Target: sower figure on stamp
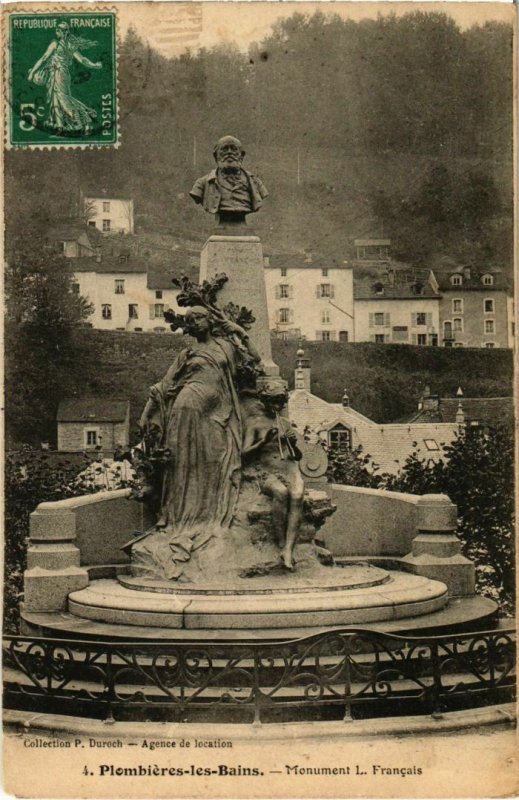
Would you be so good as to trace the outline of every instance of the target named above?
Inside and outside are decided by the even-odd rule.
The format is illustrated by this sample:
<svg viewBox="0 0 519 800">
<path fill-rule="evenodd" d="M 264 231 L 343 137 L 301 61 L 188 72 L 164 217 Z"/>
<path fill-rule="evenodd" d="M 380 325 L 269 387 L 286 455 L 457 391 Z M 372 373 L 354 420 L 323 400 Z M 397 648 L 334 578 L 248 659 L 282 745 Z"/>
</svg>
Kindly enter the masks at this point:
<svg viewBox="0 0 519 800">
<path fill-rule="evenodd" d="M 242 398 L 242 413 L 244 432 L 242 455 L 246 461 L 252 461 L 259 474 L 260 488 L 263 493 L 272 498 L 272 522 L 274 533 L 281 550 L 281 561 L 285 568 L 291 571 L 294 569 L 294 548 L 298 538 L 303 512 L 304 483 L 298 465 L 302 454 L 298 447 L 297 436 L 290 420 L 280 414 L 286 404 L 287 398 L 286 384 L 282 379 L 259 380 L 259 391 L 257 395 Z"/>
<path fill-rule="evenodd" d="M 246 214 L 258 211 L 262 204 L 262 200 L 268 195 L 267 189 L 259 178 L 242 167 L 245 152 L 240 141 L 232 136 L 224 136 L 218 140 L 213 150 L 213 155 L 217 165 L 215 170 L 197 180 L 189 194 L 195 202 L 202 205 L 205 211 L 217 215 L 217 220 L 221 223 L 244 223 Z"/>
<path fill-rule="evenodd" d="M 69 24 L 61 21 L 56 28 L 56 40 L 52 41 L 45 52 L 28 73 L 28 80 L 38 85 L 45 86 L 47 93 L 47 115 L 44 121 L 44 126 L 60 131 L 90 131 L 92 127 L 92 120 L 96 118 L 96 112 L 74 97 L 71 92 L 71 67 L 73 59 L 89 69 L 98 70 L 102 67 L 101 62 L 92 62 L 78 51 L 96 46 L 97 42 L 70 34 Z"/>
</svg>

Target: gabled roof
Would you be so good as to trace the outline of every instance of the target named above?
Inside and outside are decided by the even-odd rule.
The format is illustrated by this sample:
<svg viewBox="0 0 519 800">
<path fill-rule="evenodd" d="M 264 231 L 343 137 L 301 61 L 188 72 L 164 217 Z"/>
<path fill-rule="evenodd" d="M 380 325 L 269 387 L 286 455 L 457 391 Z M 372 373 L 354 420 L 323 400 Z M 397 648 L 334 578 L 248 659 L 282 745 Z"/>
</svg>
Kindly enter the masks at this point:
<svg viewBox="0 0 519 800">
<path fill-rule="evenodd" d="M 442 445 L 452 443 L 456 437 L 460 426 L 456 423 L 388 423 L 380 425 L 365 417 L 350 407 L 344 408 L 341 404 L 329 403 L 305 390 L 299 389 L 291 392 L 289 396 L 288 415 L 302 433 L 307 426 L 314 435 L 328 430 L 339 424 L 343 424 L 351 429 L 354 448 L 361 444 L 364 454 L 369 456 L 378 473 L 396 474 L 404 464 L 407 458 L 415 451 L 420 458 L 435 462 L 443 458 Z"/>
<path fill-rule="evenodd" d="M 99 274 L 110 274 L 114 273 L 123 274 L 130 274 L 147 273 L 147 266 L 142 262 L 138 262 L 131 257 L 127 260 L 121 260 L 119 256 L 103 256 L 99 261 L 96 257 L 86 257 L 70 259 L 69 262 L 71 270 L 75 273 L 92 272 Z"/>
<path fill-rule="evenodd" d="M 57 422 L 120 422 L 125 420 L 129 410 L 129 400 L 116 400 L 94 397 L 92 398 L 73 398 L 64 400 L 60 402 L 57 414 Z"/>
<path fill-rule="evenodd" d="M 470 268 L 470 274 L 461 267 L 446 270 L 435 270 L 435 274 L 441 291 L 453 291 L 458 293 L 463 290 L 474 291 L 508 291 L 511 287 L 511 281 L 501 269 L 493 268 Z M 452 285 L 451 278 L 455 275 L 459 275 L 463 278 L 461 285 Z M 482 280 L 484 275 L 492 275 L 493 279 L 493 284 L 489 286 L 484 284 Z"/>
<path fill-rule="evenodd" d="M 302 270 L 305 269 L 320 269 L 324 268 L 335 269 L 351 269 L 351 265 L 344 263 L 343 257 L 331 256 L 324 256 L 314 255 L 310 256 L 304 253 L 295 253 L 291 254 L 266 254 L 269 263 L 264 269 L 281 269 L 281 268 Z"/>
<path fill-rule="evenodd" d="M 462 396 L 451 398 L 438 398 L 438 409 L 422 409 L 411 416 L 410 422 L 429 422 L 455 423 L 460 403 L 464 416 L 465 423 L 476 422 L 483 424 L 496 424 L 513 420 L 514 416 L 514 402 L 513 397 L 487 398 L 470 398 Z"/>
<path fill-rule="evenodd" d="M 438 298 L 439 296 L 435 290 L 434 278 L 430 270 L 414 268 L 408 265 L 392 263 L 390 268 L 383 271 L 379 269 L 354 267 L 354 300 L 414 299 L 412 300 Z M 421 287 L 418 293 L 417 286 Z"/>
</svg>

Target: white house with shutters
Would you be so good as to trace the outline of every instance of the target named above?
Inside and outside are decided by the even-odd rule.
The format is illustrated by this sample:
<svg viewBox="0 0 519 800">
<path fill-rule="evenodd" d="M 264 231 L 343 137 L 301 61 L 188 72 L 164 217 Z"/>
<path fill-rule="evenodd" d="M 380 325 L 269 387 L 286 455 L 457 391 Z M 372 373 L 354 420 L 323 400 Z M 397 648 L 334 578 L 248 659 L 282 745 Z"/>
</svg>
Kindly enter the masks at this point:
<svg viewBox="0 0 519 800">
<path fill-rule="evenodd" d="M 270 328 L 273 334 L 285 339 L 302 337 L 310 340 L 327 341 L 354 341 L 353 276 L 352 269 L 347 264 L 333 260 L 313 259 L 307 255 L 296 255 L 265 256 L 265 278 Z"/>
<path fill-rule="evenodd" d="M 129 255 L 118 255 L 109 257 L 79 258 L 69 261 L 73 272 L 72 290 L 89 300 L 93 306 L 93 313 L 87 320 L 94 328 L 108 330 L 163 333 L 170 332 L 170 327 L 164 318 L 164 312 L 169 308 L 182 313 L 176 303 L 177 290 L 171 286 L 171 276 L 163 276 L 148 272 L 147 266 L 141 261 Z"/>
<path fill-rule="evenodd" d="M 405 269 L 389 270 L 383 273 L 371 271 L 363 274 L 356 274 L 354 290 L 355 324 L 355 341 L 369 341 L 377 343 L 395 343 L 421 345 L 439 345 L 439 311 L 441 297 L 435 277 L 430 271 Z"/>
</svg>

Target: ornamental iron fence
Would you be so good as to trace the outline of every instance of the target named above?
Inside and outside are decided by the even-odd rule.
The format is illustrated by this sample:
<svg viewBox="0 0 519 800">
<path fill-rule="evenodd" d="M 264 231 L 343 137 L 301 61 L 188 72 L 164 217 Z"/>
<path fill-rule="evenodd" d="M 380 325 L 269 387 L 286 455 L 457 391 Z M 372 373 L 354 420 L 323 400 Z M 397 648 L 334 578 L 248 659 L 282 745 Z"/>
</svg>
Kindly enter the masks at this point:
<svg viewBox="0 0 519 800">
<path fill-rule="evenodd" d="M 3 645 L 4 673 L 4 708 L 98 718 L 106 721 L 125 720 L 268 722 L 308 719 L 353 719 L 411 714 L 441 714 L 445 711 L 489 705 L 513 700 L 515 684 L 515 634 L 513 629 L 416 638 L 356 628 L 321 632 L 306 638 L 279 642 L 111 642 L 5 635 Z"/>
</svg>

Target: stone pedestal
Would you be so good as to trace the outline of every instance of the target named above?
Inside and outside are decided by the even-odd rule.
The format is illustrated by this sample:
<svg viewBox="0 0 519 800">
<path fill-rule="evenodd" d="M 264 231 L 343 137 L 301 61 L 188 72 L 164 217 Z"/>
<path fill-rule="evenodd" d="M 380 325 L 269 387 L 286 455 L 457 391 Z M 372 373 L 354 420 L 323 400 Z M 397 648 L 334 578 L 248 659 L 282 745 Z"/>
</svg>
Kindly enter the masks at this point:
<svg viewBox="0 0 519 800">
<path fill-rule="evenodd" d="M 28 568 L 24 574 L 24 609 L 29 612 L 58 611 L 66 610 L 68 593 L 85 588 L 89 582 L 87 570 L 80 566 L 80 550 L 75 544 L 76 534 L 76 516 L 67 508 L 59 507 L 54 503 L 42 503 L 30 518 L 30 543 L 27 554 Z"/>
<path fill-rule="evenodd" d="M 427 495 L 420 498 L 417 503 L 419 512 L 418 523 L 418 535 L 413 539 L 411 552 L 402 558 L 402 562 L 410 572 L 435 580 L 440 581 L 447 585 L 450 596 L 460 596 L 473 595 L 475 590 L 475 568 L 473 563 L 461 554 L 461 543 L 456 534 L 457 522 L 457 508 L 446 495 Z"/>
<path fill-rule="evenodd" d="M 279 369 L 272 359 L 267 303 L 265 284 L 262 246 L 259 237 L 251 235 L 212 235 L 206 242 L 201 253 L 200 282 L 212 278 L 217 274 L 225 273 L 230 280 L 219 294 L 219 304 L 224 306 L 231 301 L 240 306 L 245 306 L 252 311 L 256 321 L 249 332 L 252 340 L 262 359 L 267 375 L 279 375 Z"/>
</svg>

